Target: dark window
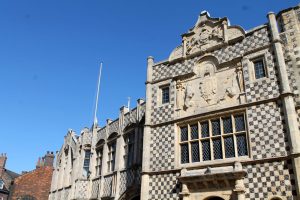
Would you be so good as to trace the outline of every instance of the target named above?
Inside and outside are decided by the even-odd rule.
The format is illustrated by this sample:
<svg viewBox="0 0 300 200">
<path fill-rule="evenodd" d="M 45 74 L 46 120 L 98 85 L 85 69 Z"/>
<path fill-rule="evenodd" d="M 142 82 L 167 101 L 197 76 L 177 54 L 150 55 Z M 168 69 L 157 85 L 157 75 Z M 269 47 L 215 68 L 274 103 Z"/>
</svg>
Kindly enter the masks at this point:
<svg viewBox="0 0 300 200">
<path fill-rule="evenodd" d="M 205 122 L 201 122 L 201 132 L 202 138 L 209 137 L 209 125 L 207 121 Z"/>
<path fill-rule="evenodd" d="M 116 149 L 116 141 L 113 141 L 109 143 L 108 148 L 108 172 L 111 172 L 115 170 L 115 165 Z"/>
<path fill-rule="evenodd" d="M 203 156 L 202 154 L 203 161 L 211 160 L 211 153 L 210 146 L 210 142 L 209 140 L 205 140 L 203 141 L 202 142 L 202 152 Z"/>
<path fill-rule="evenodd" d="M 85 150 L 85 155 L 84 159 L 83 172 L 83 173 L 86 178 L 89 174 L 90 162 L 91 151 L 89 150 Z"/>
<path fill-rule="evenodd" d="M 199 142 L 198 141 L 196 142 L 191 143 L 192 158 L 192 162 L 199 162 L 200 160 L 199 146 Z"/>
<path fill-rule="evenodd" d="M 182 144 L 181 147 L 181 163 L 188 163 L 189 161 L 189 156 L 188 143 L 184 143 L 186 144 Z"/>
<path fill-rule="evenodd" d="M 260 60 L 254 61 L 254 62 L 255 78 L 258 79 L 265 77 L 266 77 L 266 75 L 264 63 L 262 59 Z"/>
<path fill-rule="evenodd" d="M 214 139 L 213 142 L 214 160 L 215 159 L 221 159 L 223 158 L 222 153 L 222 147 L 221 138 L 218 139 Z"/>
<path fill-rule="evenodd" d="M 169 103 L 170 98 L 169 97 L 169 87 L 165 87 L 161 89 L 162 91 L 162 103 L 165 104 L 165 103 Z"/>
<path fill-rule="evenodd" d="M 99 147 L 101 148 L 97 148 L 96 153 L 96 157 L 97 155 L 96 160 L 96 174 L 97 176 L 101 175 L 102 166 L 103 154 L 103 147 Z"/>
<path fill-rule="evenodd" d="M 124 162 L 127 168 L 132 166 L 133 165 L 134 153 L 134 148 L 135 136 L 135 132 L 133 131 L 129 133 L 128 133 L 125 138 L 125 145 L 124 147 L 125 149 Z"/>
<path fill-rule="evenodd" d="M 181 139 L 182 143 L 183 141 L 187 141 L 188 139 L 188 128 L 186 127 L 182 127 L 181 130 Z"/>
<path fill-rule="evenodd" d="M 198 139 L 198 125 L 197 124 L 195 125 L 191 125 L 190 129 L 191 127 L 191 139 Z"/>
</svg>

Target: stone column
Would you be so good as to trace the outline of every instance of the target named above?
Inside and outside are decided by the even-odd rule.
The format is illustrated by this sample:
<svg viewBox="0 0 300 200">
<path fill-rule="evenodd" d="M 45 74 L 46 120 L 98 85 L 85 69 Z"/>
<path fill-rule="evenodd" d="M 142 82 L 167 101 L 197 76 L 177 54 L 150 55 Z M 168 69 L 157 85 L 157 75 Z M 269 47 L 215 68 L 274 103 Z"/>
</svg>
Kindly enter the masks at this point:
<svg viewBox="0 0 300 200">
<path fill-rule="evenodd" d="M 190 195 L 189 190 L 186 184 L 184 182 L 182 185 L 182 192 L 180 194 L 182 198 L 182 200 L 189 200 L 190 198 L 189 197 Z"/>
<path fill-rule="evenodd" d="M 153 57 L 149 56 L 147 60 L 148 61 L 147 66 L 147 71 L 146 92 L 146 101 L 145 122 L 144 130 L 143 145 L 143 154 L 142 169 L 142 173 L 141 194 L 141 200 L 148 200 L 149 198 L 149 176 L 147 173 L 150 169 L 150 148 L 151 130 L 151 126 L 150 128 L 151 122 L 151 102 L 152 100 L 151 95 L 152 83 L 151 85 L 152 77 L 152 69 L 154 64 L 154 60 Z"/>
<path fill-rule="evenodd" d="M 237 200 L 245 200 L 245 188 L 243 179 L 237 179 L 235 182 L 235 188 L 234 190 L 237 194 Z"/>
<path fill-rule="evenodd" d="M 284 58 L 281 41 L 279 35 L 276 18 L 275 14 L 272 12 L 268 13 L 268 17 L 270 28 L 271 33 L 273 41 L 273 46 L 276 58 L 277 65 L 279 74 L 278 72 L 281 86 L 281 95 L 283 103 L 284 116 L 286 121 L 286 126 L 289 137 L 289 141 L 292 157 L 294 171 L 296 183 L 296 188 L 298 196 L 300 196 L 300 156 L 299 158 L 300 150 L 300 136 L 297 119 L 297 114 L 295 109 L 295 105 L 289 84 L 287 69 Z"/>
</svg>

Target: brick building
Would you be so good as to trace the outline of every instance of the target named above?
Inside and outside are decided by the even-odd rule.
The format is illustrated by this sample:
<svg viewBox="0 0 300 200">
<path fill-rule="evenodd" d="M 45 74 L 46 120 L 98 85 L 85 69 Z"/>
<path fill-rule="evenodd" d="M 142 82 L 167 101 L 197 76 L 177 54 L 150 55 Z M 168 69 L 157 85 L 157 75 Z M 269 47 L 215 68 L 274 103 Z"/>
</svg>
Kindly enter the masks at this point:
<svg viewBox="0 0 300 200">
<path fill-rule="evenodd" d="M 63 146 L 57 156 L 49 200 L 86 199 L 95 199 L 190 200 L 235 200 L 254 199 L 285 200 L 300 199 L 300 135 L 299 131 L 300 99 L 299 93 L 300 81 L 300 5 L 280 11 L 277 15 L 270 12 L 267 16 L 268 22 L 247 31 L 239 26 L 230 24 L 227 18 L 211 18 L 207 12 L 201 13 L 194 27 L 182 36 L 182 40 L 166 60 L 155 62 L 152 56 L 148 58 L 146 89 L 146 103 L 139 99 L 137 108 L 130 111 L 126 108 L 121 108 L 119 118 L 113 121 L 108 120 L 106 126 L 101 128 L 84 129 L 79 137 L 72 131 L 68 132 Z"/>
<path fill-rule="evenodd" d="M 0 200 L 7 200 L 9 196 L 11 189 L 12 184 L 14 179 L 20 175 L 5 168 L 5 167 L 7 159 L 7 155 L 2 153 L 0 156 Z"/>
<path fill-rule="evenodd" d="M 50 189 L 53 170 L 53 166 L 54 154 L 51 152 L 47 152 L 47 154 L 42 158 L 38 160 L 35 170 L 29 172 L 25 172 L 20 176 L 15 179 L 12 188 L 9 200 L 44 200 L 48 199 Z"/>
</svg>

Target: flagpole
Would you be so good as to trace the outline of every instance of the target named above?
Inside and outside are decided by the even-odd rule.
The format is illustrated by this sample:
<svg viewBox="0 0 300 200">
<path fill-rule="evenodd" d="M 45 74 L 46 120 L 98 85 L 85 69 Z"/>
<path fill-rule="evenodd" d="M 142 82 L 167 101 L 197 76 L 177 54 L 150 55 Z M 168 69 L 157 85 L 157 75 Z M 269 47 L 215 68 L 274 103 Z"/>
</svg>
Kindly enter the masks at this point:
<svg viewBox="0 0 300 200">
<path fill-rule="evenodd" d="M 95 127 L 96 126 L 98 122 L 97 117 L 98 104 L 100 89 L 101 78 L 102 66 L 102 61 L 100 64 L 99 76 L 98 78 L 97 89 L 96 102 L 94 116 L 94 129 Z"/>
</svg>

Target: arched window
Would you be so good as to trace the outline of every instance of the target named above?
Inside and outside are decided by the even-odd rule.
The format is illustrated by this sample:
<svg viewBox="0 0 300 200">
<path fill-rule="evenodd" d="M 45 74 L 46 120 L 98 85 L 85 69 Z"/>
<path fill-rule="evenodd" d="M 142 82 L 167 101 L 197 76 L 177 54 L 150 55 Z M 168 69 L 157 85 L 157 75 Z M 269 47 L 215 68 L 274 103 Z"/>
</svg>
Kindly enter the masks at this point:
<svg viewBox="0 0 300 200">
<path fill-rule="evenodd" d="M 279 197 L 275 196 L 276 197 L 273 197 L 269 200 L 283 200 Z"/>
<path fill-rule="evenodd" d="M 205 200 L 225 200 L 223 198 L 219 197 L 210 197 Z"/>
</svg>

